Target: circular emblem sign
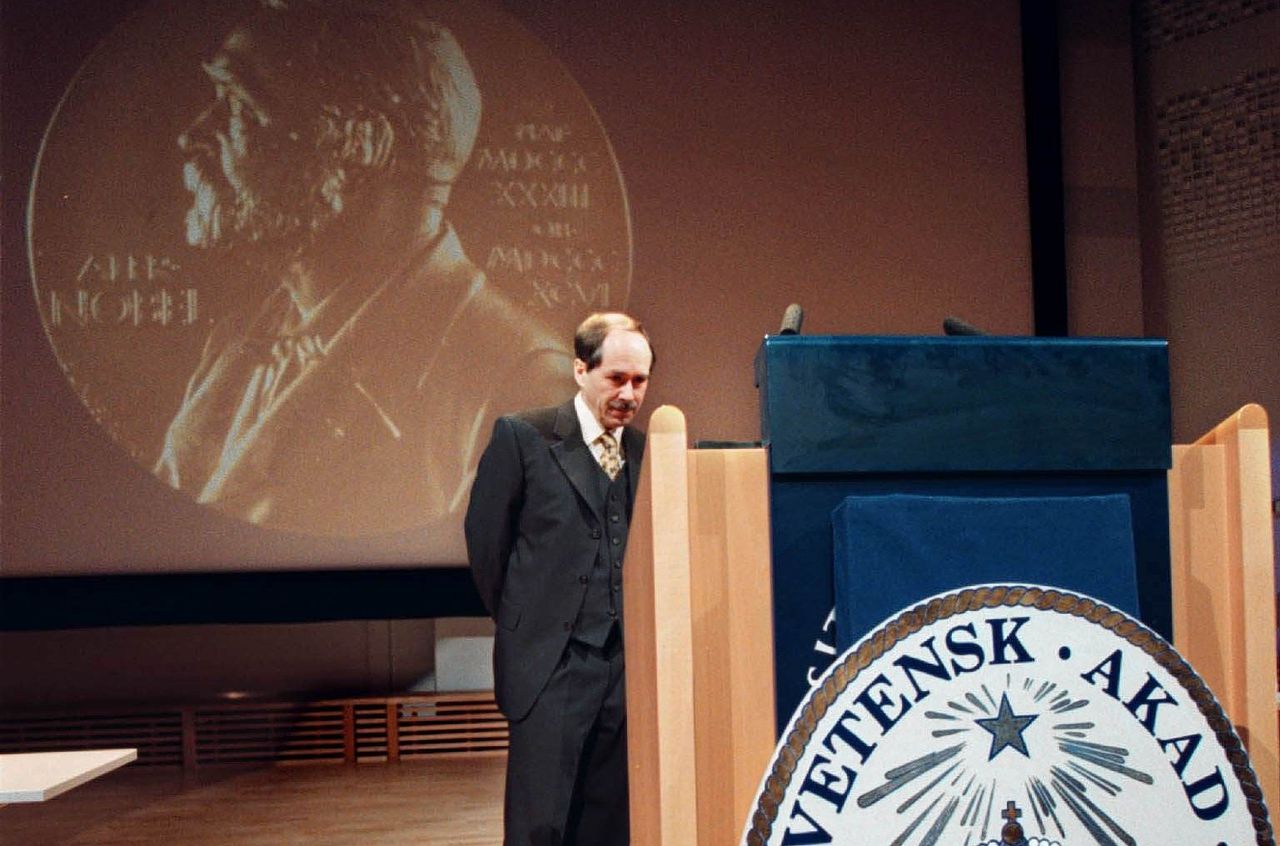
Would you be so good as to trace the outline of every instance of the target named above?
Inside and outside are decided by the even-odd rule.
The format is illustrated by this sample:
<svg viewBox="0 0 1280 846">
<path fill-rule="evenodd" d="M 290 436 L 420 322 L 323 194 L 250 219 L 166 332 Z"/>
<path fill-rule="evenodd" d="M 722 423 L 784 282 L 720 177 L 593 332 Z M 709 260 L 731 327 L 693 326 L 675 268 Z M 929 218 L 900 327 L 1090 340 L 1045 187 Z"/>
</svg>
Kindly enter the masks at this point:
<svg viewBox="0 0 1280 846">
<path fill-rule="evenodd" d="M 889 621 L 840 658 L 812 690 L 794 716 L 777 751 L 745 833 L 747 844 L 964 844 L 968 846 L 1172 844 L 1231 846 L 1275 844 L 1260 790 L 1237 735 L 1203 682 L 1166 642 L 1129 617 L 1087 597 L 1043 587 L 983 586 L 935 597 Z"/>
</svg>

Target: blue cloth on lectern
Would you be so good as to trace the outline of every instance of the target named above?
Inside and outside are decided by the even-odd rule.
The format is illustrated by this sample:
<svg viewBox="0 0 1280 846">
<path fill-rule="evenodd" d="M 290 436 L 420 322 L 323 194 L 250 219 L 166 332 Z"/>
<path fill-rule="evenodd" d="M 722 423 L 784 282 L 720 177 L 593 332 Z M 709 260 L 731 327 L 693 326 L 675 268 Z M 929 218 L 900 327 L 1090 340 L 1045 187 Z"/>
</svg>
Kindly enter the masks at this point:
<svg viewBox="0 0 1280 846">
<path fill-rule="evenodd" d="M 1128 495 L 1089 496 L 995 498 L 905 495 L 848 496 L 833 512 L 837 648 L 841 653 L 888 618 L 930 596 L 970 585 L 986 583 L 1047 585 L 1086 594 L 1139 618 L 1134 544 Z"/>
</svg>

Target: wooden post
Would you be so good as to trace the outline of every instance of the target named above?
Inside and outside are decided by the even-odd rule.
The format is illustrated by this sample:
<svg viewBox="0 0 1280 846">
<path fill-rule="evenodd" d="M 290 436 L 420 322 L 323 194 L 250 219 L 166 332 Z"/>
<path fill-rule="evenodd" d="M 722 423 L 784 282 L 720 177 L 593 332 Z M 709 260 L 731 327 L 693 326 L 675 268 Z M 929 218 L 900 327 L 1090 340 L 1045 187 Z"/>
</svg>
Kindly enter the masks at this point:
<svg viewBox="0 0 1280 846">
<path fill-rule="evenodd" d="M 1169 475 L 1170 529 L 1175 646 L 1204 679 L 1243 738 L 1270 810 L 1280 809 L 1280 752 L 1278 748 L 1274 548 L 1267 415 L 1259 405 L 1247 405 L 1191 445 L 1175 445 L 1173 467 Z"/>
<path fill-rule="evenodd" d="M 690 452 L 690 511 L 693 581 L 695 713 L 697 766 L 699 775 L 699 845 L 736 843 L 754 803 L 761 779 L 770 762 L 775 743 L 772 607 L 767 455 L 764 449 L 698 449 Z"/>
<path fill-rule="evenodd" d="M 655 846 L 706 846 L 734 841 L 741 831 L 774 746 L 773 671 L 766 458 L 763 450 L 688 450 L 684 415 L 673 407 L 661 407 L 651 417 L 641 483 L 633 512 L 624 573 L 624 605 L 632 842 Z"/>
<path fill-rule="evenodd" d="M 399 701 L 394 699 L 388 699 L 385 707 L 386 723 L 387 763 L 399 761 L 400 755 L 399 728 L 399 720 L 401 708 Z"/>
<path fill-rule="evenodd" d="M 199 766 L 195 719 L 195 708 L 190 706 L 180 708 L 181 720 L 181 753 L 183 771 L 188 773 L 192 772 Z"/>
<path fill-rule="evenodd" d="M 351 764 L 357 762 L 355 707 L 353 702 L 348 701 L 342 703 L 343 738 L 343 756 L 346 763 Z"/>
<path fill-rule="evenodd" d="M 663 405 L 650 418 L 641 482 L 633 509 L 624 568 L 624 608 L 627 685 L 629 776 L 632 842 L 656 846 L 686 845 L 697 828 L 697 780 L 695 776 L 695 750 L 688 524 L 688 469 L 684 415 L 677 409 Z"/>
</svg>

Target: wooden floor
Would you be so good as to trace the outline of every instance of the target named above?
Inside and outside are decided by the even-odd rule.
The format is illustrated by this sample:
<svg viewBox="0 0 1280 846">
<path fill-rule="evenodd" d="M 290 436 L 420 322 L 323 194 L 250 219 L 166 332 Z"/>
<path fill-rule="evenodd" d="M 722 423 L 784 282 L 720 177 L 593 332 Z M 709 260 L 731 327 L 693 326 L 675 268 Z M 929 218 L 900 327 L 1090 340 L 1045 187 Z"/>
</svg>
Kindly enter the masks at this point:
<svg viewBox="0 0 1280 846">
<path fill-rule="evenodd" d="M 0 807 L 0 843 L 4 846 L 190 846 L 327 844 L 412 844 L 422 846 L 492 846 L 501 842 L 501 813 L 505 756 L 408 761 L 392 764 L 277 766 L 254 768 L 208 768 L 186 778 L 178 768 L 129 766 L 47 802 Z"/>
</svg>

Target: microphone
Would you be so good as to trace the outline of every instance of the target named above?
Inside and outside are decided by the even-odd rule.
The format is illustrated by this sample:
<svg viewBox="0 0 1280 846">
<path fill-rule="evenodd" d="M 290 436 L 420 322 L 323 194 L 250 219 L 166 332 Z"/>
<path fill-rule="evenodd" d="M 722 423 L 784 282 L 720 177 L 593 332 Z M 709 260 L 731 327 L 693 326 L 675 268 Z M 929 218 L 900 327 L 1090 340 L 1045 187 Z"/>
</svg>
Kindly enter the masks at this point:
<svg viewBox="0 0 1280 846">
<path fill-rule="evenodd" d="M 959 318 L 952 316 L 946 316 L 943 321 L 943 330 L 945 335 L 952 336 L 987 336 L 986 332 Z"/>
<path fill-rule="evenodd" d="M 781 323 L 778 335 L 792 335 L 799 334 L 804 318 L 803 310 L 799 304 L 793 303 L 786 307 Z"/>
</svg>

